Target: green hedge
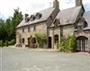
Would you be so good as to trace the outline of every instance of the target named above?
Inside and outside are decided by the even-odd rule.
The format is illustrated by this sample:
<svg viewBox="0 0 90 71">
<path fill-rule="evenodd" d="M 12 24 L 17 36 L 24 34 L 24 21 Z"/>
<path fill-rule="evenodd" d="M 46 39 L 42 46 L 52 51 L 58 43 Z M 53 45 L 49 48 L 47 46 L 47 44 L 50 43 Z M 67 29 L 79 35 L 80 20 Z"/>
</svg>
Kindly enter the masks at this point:
<svg viewBox="0 0 90 71">
<path fill-rule="evenodd" d="M 0 46 L 3 47 L 3 42 L 4 41 L 0 40 Z"/>
<path fill-rule="evenodd" d="M 8 44 L 9 45 L 15 45 L 16 42 L 14 38 L 13 40 L 9 41 Z"/>
<path fill-rule="evenodd" d="M 8 40 L 4 41 L 1 40 L 0 43 L 1 48 L 2 47 L 7 46 L 7 47 L 11 45 L 15 45 L 16 42 L 14 38 L 13 40 L 9 41 Z"/>
</svg>

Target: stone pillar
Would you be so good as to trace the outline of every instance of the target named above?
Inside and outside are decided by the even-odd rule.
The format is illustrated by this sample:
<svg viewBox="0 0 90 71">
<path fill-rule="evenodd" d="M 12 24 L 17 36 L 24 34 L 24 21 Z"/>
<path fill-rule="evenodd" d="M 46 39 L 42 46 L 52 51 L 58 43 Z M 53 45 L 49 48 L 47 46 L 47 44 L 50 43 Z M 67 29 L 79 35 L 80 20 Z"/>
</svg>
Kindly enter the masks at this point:
<svg viewBox="0 0 90 71">
<path fill-rule="evenodd" d="M 53 3 L 53 8 L 58 8 L 59 10 L 59 1 L 58 0 L 54 0 Z"/>
<path fill-rule="evenodd" d="M 24 46 L 28 45 L 28 38 L 27 37 L 23 38 L 25 39 L 25 43 Z"/>
<path fill-rule="evenodd" d="M 54 29 L 53 27 L 52 34 L 52 47 L 54 50 Z"/>
</svg>

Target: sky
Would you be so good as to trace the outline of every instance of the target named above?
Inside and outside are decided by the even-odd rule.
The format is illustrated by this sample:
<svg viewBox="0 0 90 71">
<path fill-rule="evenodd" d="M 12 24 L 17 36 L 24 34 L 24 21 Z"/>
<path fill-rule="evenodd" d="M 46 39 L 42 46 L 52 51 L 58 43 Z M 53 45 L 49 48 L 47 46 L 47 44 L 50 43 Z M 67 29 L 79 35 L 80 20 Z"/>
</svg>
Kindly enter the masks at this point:
<svg viewBox="0 0 90 71">
<path fill-rule="evenodd" d="M 13 15 L 14 11 L 14 9 L 20 8 L 20 12 L 21 10 L 23 14 L 27 13 L 30 14 L 34 13 L 47 8 L 52 7 L 53 3 L 53 0 L 0 0 L 0 17 L 4 19 L 5 19 Z M 66 9 L 72 7 L 76 6 L 75 5 L 75 0 L 59 0 L 60 4 L 60 8 L 61 10 Z M 83 3 L 85 7 L 86 11 L 90 11 L 90 0 L 83 0 Z"/>
</svg>

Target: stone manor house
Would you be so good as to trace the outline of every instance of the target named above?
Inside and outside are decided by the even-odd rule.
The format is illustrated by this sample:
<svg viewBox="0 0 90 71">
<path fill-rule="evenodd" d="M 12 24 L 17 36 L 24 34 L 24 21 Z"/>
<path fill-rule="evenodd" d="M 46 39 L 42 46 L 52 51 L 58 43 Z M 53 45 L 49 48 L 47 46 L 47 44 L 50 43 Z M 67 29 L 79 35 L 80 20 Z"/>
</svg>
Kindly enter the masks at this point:
<svg viewBox="0 0 90 71">
<path fill-rule="evenodd" d="M 90 12 L 85 12 L 85 10 L 82 3 L 82 0 L 75 0 L 75 7 L 74 7 L 67 9 L 61 11 L 59 8 L 59 2 L 58 0 L 54 0 L 53 3 L 53 7 L 48 8 L 30 16 L 26 15 L 25 16 L 21 23 L 17 26 L 16 31 L 16 45 L 20 45 L 29 46 L 31 42 L 30 41 L 30 37 L 32 36 L 33 32 L 40 32 L 46 34 L 48 38 L 48 41 L 47 48 L 50 48 L 57 49 L 56 44 L 57 40 L 59 42 L 61 41 L 63 37 L 67 37 L 66 38 L 71 35 L 75 35 L 77 39 L 77 50 L 80 51 L 89 51 L 90 49 Z"/>
</svg>

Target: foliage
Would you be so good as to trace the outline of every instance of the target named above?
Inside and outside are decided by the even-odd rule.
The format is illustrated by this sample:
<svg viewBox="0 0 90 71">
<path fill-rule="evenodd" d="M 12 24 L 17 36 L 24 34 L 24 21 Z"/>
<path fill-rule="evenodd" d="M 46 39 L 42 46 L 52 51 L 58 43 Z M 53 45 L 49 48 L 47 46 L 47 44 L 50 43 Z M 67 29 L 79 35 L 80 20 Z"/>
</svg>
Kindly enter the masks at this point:
<svg viewBox="0 0 90 71">
<path fill-rule="evenodd" d="M 72 52 L 76 51 L 76 40 L 75 36 L 69 36 L 68 38 L 61 41 L 60 47 L 60 51 L 67 52 Z"/>
<path fill-rule="evenodd" d="M 14 45 L 15 43 L 15 39 L 13 39 L 7 43 L 10 45 Z"/>
<path fill-rule="evenodd" d="M 0 44 L 0 46 L 3 47 L 3 41 L 1 39 Z"/>
<path fill-rule="evenodd" d="M 44 47 L 45 44 L 47 44 L 47 38 L 45 34 L 39 33 L 35 33 L 35 36 L 38 43 L 40 47 Z"/>
<path fill-rule="evenodd" d="M 16 26 L 22 21 L 23 17 L 22 12 L 19 11 L 19 9 L 15 9 L 14 12 L 13 16 L 7 19 L 5 20 L 7 21 L 0 19 L 0 40 L 2 40 L 4 45 L 8 45 L 8 41 L 10 41 L 14 39 L 15 41 L 16 35 Z"/>
</svg>

